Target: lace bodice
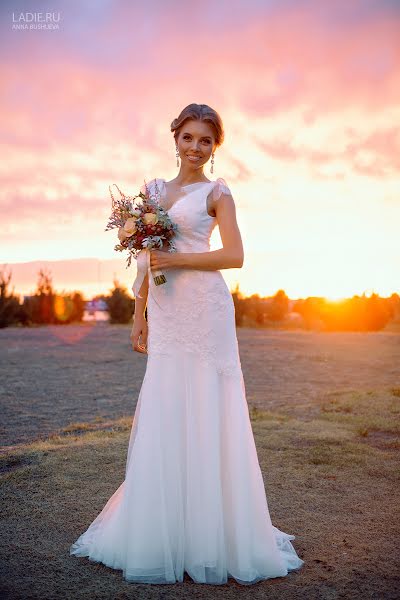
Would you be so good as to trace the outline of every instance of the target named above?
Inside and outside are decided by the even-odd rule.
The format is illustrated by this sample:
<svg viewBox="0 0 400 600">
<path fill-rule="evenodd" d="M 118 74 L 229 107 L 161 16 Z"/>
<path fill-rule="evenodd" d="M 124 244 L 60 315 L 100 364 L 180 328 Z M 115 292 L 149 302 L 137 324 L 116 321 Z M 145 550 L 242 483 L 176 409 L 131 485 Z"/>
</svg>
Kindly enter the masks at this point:
<svg viewBox="0 0 400 600">
<path fill-rule="evenodd" d="M 242 377 L 236 334 L 234 305 L 232 296 L 220 271 L 214 270 L 169 268 L 164 271 L 168 282 L 156 287 L 152 276 L 149 279 L 148 314 L 149 333 L 148 340 L 149 360 L 158 355 L 174 355 L 179 352 L 185 351 L 216 367 L 218 373 Z M 196 183 L 185 187 L 184 193 L 168 210 L 169 216 L 180 228 L 173 240 L 178 252 L 210 252 L 210 235 L 217 224 L 217 219 L 207 213 L 207 197 L 212 197 L 213 202 L 217 202 L 222 193 L 231 193 L 224 179 L 218 177 L 217 181 Z M 160 206 L 165 198 L 165 179 L 156 179 L 146 184 L 154 193 L 156 182 L 160 193 Z"/>
<path fill-rule="evenodd" d="M 224 178 L 218 178 L 214 181 L 194 183 L 183 187 L 184 192 L 167 211 L 173 221 L 178 224 L 179 230 L 174 240 L 178 251 L 185 252 L 203 252 L 210 249 L 210 238 L 213 230 L 217 224 L 217 219 L 207 213 L 207 198 L 210 197 L 215 205 L 222 193 L 231 194 Z M 166 196 L 166 180 L 161 178 L 157 178 L 150 181 L 147 185 L 151 192 L 155 193 L 156 184 L 160 194 L 160 202 L 162 206 Z M 140 191 L 145 192 L 144 184 Z"/>
</svg>

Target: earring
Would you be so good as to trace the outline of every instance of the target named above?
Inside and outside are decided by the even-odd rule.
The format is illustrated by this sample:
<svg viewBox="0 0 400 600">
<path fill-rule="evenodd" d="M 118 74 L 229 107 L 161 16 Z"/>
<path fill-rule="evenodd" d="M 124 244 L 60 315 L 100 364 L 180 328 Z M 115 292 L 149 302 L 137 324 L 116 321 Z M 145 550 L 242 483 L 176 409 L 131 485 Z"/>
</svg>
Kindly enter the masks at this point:
<svg viewBox="0 0 400 600">
<path fill-rule="evenodd" d="M 210 172 L 213 173 L 214 157 L 214 153 L 212 153 L 211 162 L 211 167 Z"/>
<path fill-rule="evenodd" d="M 176 153 L 177 163 L 177 167 L 179 167 L 179 152 L 177 144 L 176 147 Z"/>
</svg>

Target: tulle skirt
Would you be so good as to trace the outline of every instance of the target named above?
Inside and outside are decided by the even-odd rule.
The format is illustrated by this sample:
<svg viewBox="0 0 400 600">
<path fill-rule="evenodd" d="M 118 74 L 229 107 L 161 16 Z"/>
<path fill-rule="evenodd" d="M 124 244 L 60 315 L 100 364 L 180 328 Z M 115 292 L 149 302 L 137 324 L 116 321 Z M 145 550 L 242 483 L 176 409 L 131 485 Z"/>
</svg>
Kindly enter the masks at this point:
<svg viewBox="0 0 400 600">
<path fill-rule="evenodd" d="M 84 557 L 122 571 L 124 578 L 131 582 L 159 584 L 182 582 L 185 571 L 196 583 L 225 584 L 230 576 L 242 584 L 252 584 L 264 579 L 286 576 L 289 571 L 300 568 L 304 563 L 298 556 L 291 542 L 296 537 L 278 529 L 271 523 L 263 480 L 254 440 L 241 370 L 232 375 L 221 375 L 212 365 L 200 364 L 195 354 L 183 351 L 177 356 L 148 356 L 147 366 L 134 417 L 129 443 L 125 479 L 89 527 L 70 548 L 70 555 Z"/>
</svg>

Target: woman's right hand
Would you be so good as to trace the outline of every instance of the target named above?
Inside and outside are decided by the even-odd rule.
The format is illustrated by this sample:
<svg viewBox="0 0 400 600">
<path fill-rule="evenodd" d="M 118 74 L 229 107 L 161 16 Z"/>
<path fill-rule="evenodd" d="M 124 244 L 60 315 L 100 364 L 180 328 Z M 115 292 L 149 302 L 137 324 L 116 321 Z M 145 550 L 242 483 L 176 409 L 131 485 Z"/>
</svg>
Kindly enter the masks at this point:
<svg viewBox="0 0 400 600">
<path fill-rule="evenodd" d="M 144 316 L 134 318 L 134 321 L 130 336 L 131 341 L 133 350 L 138 352 L 147 354 L 148 325 L 148 324 Z"/>
</svg>

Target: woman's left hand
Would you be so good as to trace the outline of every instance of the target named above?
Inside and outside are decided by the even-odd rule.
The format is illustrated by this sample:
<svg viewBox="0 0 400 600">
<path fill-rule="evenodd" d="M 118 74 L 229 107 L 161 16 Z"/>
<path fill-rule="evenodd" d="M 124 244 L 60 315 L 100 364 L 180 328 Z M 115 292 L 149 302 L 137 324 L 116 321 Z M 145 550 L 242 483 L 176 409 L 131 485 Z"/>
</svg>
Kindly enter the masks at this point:
<svg viewBox="0 0 400 600">
<path fill-rule="evenodd" d="M 150 266 L 151 270 L 161 270 L 178 266 L 179 253 L 175 252 L 171 253 L 166 250 L 161 250 L 152 249 L 150 252 Z"/>
</svg>

